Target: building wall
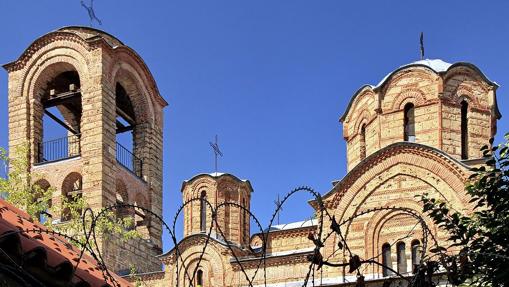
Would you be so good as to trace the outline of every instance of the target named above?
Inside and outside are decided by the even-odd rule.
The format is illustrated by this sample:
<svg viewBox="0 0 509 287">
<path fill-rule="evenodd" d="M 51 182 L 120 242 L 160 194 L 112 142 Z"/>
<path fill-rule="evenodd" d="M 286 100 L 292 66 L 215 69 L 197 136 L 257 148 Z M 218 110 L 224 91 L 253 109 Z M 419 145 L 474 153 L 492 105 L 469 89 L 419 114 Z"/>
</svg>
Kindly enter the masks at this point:
<svg viewBox="0 0 509 287">
<path fill-rule="evenodd" d="M 412 243 L 418 241 L 422 247 L 425 238 L 424 231 L 430 232 L 435 238 L 426 237 L 427 240 L 444 242 L 448 235 L 423 214 L 419 196 L 427 194 L 431 197 L 446 201 L 456 209 L 468 213 L 473 210 L 464 187 L 472 170 L 461 160 L 461 101 L 465 100 L 468 104 L 468 159 L 478 159 L 482 154 L 477 150 L 494 135 L 498 117 L 495 98 L 496 87 L 471 65 L 458 64 L 452 66 L 445 72 L 438 73 L 422 65 L 405 67 L 393 73 L 378 87 L 365 86 L 357 92 L 342 120 L 344 137 L 347 142 L 348 174 L 323 196 L 324 207 L 341 225 L 341 231 L 352 253 L 366 259 L 371 258 L 382 263 L 382 246 L 386 243 L 391 244 L 390 256 L 392 269 L 398 270 L 397 244 L 404 244 L 406 266 L 400 266 L 400 273 L 412 273 Z M 261 268 L 261 255 L 247 250 L 232 250 L 220 244 L 204 248 L 203 239 L 190 244 L 187 236 L 182 242 L 183 246 L 182 259 L 190 269 L 199 266 L 215 279 L 204 282 L 204 286 L 247 286 L 248 282 L 242 268 L 249 278 L 253 278 L 253 285 L 275 284 L 280 287 L 289 284 L 301 284 L 306 275 L 310 273 L 308 256 L 312 255 L 314 245 L 307 235 L 317 233 L 319 229 L 315 226 L 270 232 L 267 244 L 266 274 Z M 326 284 L 351 282 L 356 280 L 356 274 L 350 274 L 346 268 L 324 266 L 321 270 L 314 270 L 315 282 Z M 338 246 L 339 236 L 334 234 L 327 238 L 321 251 L 324 258 L 336 263 L 348 262 L 350 253 Z M 416 143 L 404 142 L 403 130 L 404 120 L 404 108 L 407 103 L 413 103 L 415 107 L 415 121 Z M 370 286 L 381 285 L 383 280 L 382 268 L 371 263 L 363 271 Z M 175 267 L 175 250 L 162 257 L 168 268 L 165 277 L 160 280 L 174 287 L 176 279 L 168 281 Z M 188 210 L 185 219 L 186 232 L 196 229 L 191 221 L 197 211 L 193 208 Z M 365 126 L 365 137 L 366 157 L 362 159 L 361 146 L 361 126 Z M 262 239 L 260 234 L 251 237 L 251 247 L 256 248 L 262 247 Z M 325 217 L 323 224 L 326 234 L 331 223 L 329 218 Z M 240 263 L 235 260 L 233 254 L 243 255 Z M 203 251 L 203 262 L 194 261 Z M 225 212 L 226 221 L 236 217 Z M 428 241 L 428 246 L 422 250 L 428 252 L 433 243 Z M 313 207 L 318 210 L 317 201 L 311 201 Z M 208 262 L 221 262 L 220 268 Z M 210 184 L 215 185 L 213 180 L 207 179 Z"/>
<path fill-rule="evenodd" d="M 206 199 L 210 204 L 210 206 L 206 204 L 206 233 L 212 232 L 214 236 L 221 237 L 221 231 L 224 235 L 224 238 L 228 241 L 245 247 L 249 242 L 250 219 L 248 211 L 250 210 L 250 201 L 252 189 L 249 182 L 240 180 L 233 176 L 226 174 L 222 174 L 218 176 L 212 176 L 208 174 L 204 174 L 195 177 L 189 181 L 184 183 L 182 190 L 183 200 L 186 204 L 183 211 L 184 223 L 184 236 L 188 236 L 193 234 L 202 233 L 200 222 L 201 194 L 205 191 Z M 212 208 L 217 209 L 217 225 L 212 219 Z M 238 207 L 243 205 L 247 211 Z M 209 229 L 213 226 L 212 230 Z"/>
<path fill-rule="evenodd" d="M 9 74 L 9 150 L 14 151 L 18 145 L 28 144 L 32 170 L 40 173 L 56 191 L 53 197 L 53 202 L 59 205 L 63 181 L 72 170 L 82 178 L 82 193 L 88 206 L 97 212 L 101 208 L 116 203 L 117 193 L 116 178 L 122 178 L 130 188 L 129 200 L 125 202 L 134 204 L 143 201 L 146 207 L 158 215 L 162 216 L 162 110 L 166 103 L 159 94 L 155 83 L 146 66 L 136 53 L 116 39 L 105 33 L 91 28 L 67 27 L 44 35 L 29 46 L 17 60 L 4 66 Z M 42 142 L 43 136 L 42 118 L 44 109 L 42 99 L 43 94 L 47 92 L 47 83 L 61 73 L 74 70 L 79 76 L 81 94 L 80 155 L 78 159 L 61 161 L 49 164 L 36 165 L 38 144 Z M 136 122 L 134 133 L 135 146 L 134 153 L 144 161 L 143 180 L 119 167 L 116 158 L 116 121 L 115 86 L 117 82 L 124 85 L 135 108 Z M 150 239 L 150 244 L 133 244 L 133 248 L 140 248 L 128 256 L 129 250 L 125 254 L 133 266 L 137 263 L 139 254 L 156 255 L 162 245 L 161 234 L 161 222 L 152 221 L 145 225 L 145 236 Z M 150 255 L 146 260 L 151 261 L 150 268 L 142 271 L 155 271 L 151 268 L 161 269 L 159 260 Z M 115 257 L 105 256 L 110 259 L 107 263 L 117 271 L 120 267 Z M 77 123 L 68 119 L 69 113 L 61 108 L 66 122 L 77 129 Z M 110 247 L 102 251 L 121 254 L 122 246 Z M 122 269 L 130 268 L 125 265 Z"/>
<path fill-rule="evenodd" d="M 477 70 L 473 67 L 468 65 L 460 65 L 454 66 L 444 73 L 438 73 L 426 67 L 410 65 L 389 75 L 387 80 L 377 87 L 366 86 L 362 88 L 355 94 L 351 104 L 342 118 L 344 138 L 347 142 L 347 169 L 350 170 L 361 161 L 359 136 L 362 124 L 366 124 L 366 156 L 392 143 L 403 141 L 404 110 L 405 104 L 412 103 L 415 107 L 415 122 L 416 142 L 441 149 L 456 158 L 461 159 L 461 101 L 465 100 L 468 104 L 468 159 L 479 159 L 482 155 L 479 150 L 482 146 L 488 144 L 489 138 L 494 136 L 497 118 L 495 93 L 497 86 L 490 82 Z"/>
</svg>

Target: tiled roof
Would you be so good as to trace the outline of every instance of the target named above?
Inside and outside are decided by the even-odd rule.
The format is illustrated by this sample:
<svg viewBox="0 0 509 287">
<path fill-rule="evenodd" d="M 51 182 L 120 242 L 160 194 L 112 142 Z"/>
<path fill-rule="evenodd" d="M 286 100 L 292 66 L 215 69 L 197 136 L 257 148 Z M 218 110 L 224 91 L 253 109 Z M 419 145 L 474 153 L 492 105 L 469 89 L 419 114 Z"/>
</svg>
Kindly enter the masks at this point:
<svg viewBox="0 0 509 287">
<path fill-rule="evenodd" d="M 30 219 L 27 213 L 0 199 L 0 271 L 7 270 L 23 280 L 27 286 L 74 286 L 78 287 L 132 286 L 129 282 L 112 273 L 111 275 L 115 282 L 110 278 L 106 279 L 97 261 L 85 253 L 79 261 L 80 251 L 61 236 L 52 233 L 42 225 Z M 74 269 L 79 260 L 78 268 Z M 31 232 L 35 230 L 39 232 Z"/>
</svg>

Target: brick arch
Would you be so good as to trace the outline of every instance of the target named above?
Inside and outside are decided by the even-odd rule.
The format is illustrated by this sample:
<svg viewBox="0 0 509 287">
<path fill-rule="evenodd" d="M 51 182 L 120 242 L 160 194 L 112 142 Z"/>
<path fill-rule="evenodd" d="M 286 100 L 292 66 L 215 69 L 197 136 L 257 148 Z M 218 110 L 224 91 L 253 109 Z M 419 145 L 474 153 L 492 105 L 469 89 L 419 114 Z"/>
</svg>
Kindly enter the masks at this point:
<svg viewBox="0 0 509 287">
<path fill-rule="evenodd" d="M 114 86 L 117 83 L 121 84 L 126 91 L 133 105 L 137 124 L 142 123 L 147 123 L 154 124 L 155 122 L 154 107 L 151 98 L 149 90 L 145 81 L 136 68 L 125 62 L 118 62 L 112 69 L 112 75 L 111 82 Z"/>
<path fill-rule="evenodd" d="M 88 81 L 90 73 L 88 65 L 87 56 L 88 51 L 83 47 L 76 47 L 76 45 L 69 45 L 65 43 L 59 43 L 51 44 L 43 48 L 34 55 L 28 63 L 23 74 L 23 78 L 20 84 L 20 89 L 25 97 L 29 97 L 34 94 L 41 88 L 41 84 L 46 84 L 40 82 L 46 77 L 42 74 L 47 71 L 48 67 L 58 64 L 67 67 L 64 71 L 72 69 L 78 72 L 80 78 L 82 91 L 85 92 L 93 85 Z M 50 71 L 49 75 L 56 75 L 57 70 L 55 71 Z"/>
<path fill-rule="evenodd" d="M 369 186 L 375 187 L 392 175 L 386 171 L 394 173 L 402 173 L 407 174 L 428 182 L 432 186 L 439 184 L 451 191 L 447 194 L 446 198 L 454 203 L 461 204 L 461 206 L 468 206 L 468 197 L 464 190 L 464 184 L 468 179 L 468 172 L 466 167 L 462 166 L 441 152 L 430 147 L 418 144 L 406 143 L 397 143 L 389 146 L 369 156 L 361 165 L 357 165 L 343 180 L 336 185 L 333 192 L 325 196 L 328 205 L 338 216 L 335 218 L 347 218 L 354 213 L 346 213 L 349 205 L 355 200 L 364 200 L 374 189 L 367 190 Z"/>
<path fill-rule="evenodd" d="M 201 260 L 198 265 L 207 271 L 204 271 L 207 281 L 205 281 L 211 285 L 204 285 L 208 287 L 225 286 L 224 276 L 226 269 L 223 261 L 225 257 L 221 254 L 224 252 L 221 247 L 215 245 L 219 245 L 210 239 Z M 192 276 L 193 271 L 197 265 L 203 249 L 204 239 L 189 246 L 185 247 L 185 250 L 178 250 L 181 252 L 184 263 L 179 259 L 179 269 L 180 269 L 178 281 L 179 281 L 179 286 L 187 286 L 188 279 L 183 269 L 187 268 L 189 276 Z M 182 241 L 179 245 L 183 243 Z"/>
<path fill-rule="evenodd" d="M 55 31 L 46 34 L 37 39 L 28 46 L 18 59 L 10 63 L 5 65 L 5 67 L 9 72 L 22 69 L 26 67 L 30 60 L 37 56 L 40 50 L 42 50 L 46 47 L 50 46 L 61 45 L 61 42 L 65 44 L 61 46 L 78 47 L 81 49 L 89 51 L 90 47 L 86 41 L 82 38 L 74 33 L 59 31 Z"/>
<path fill-rule="evenodd" d="M 409 66 L 411 67 L 406 67 L 399 69 L 392 73 L 383 81 L 382 88 L 382 96 L 385 101 L 385 96 L 388 90 L 389 90 L 393 87 L 397 86 L 398 82 L 404 79 L 409 78 L 413 78 L 420 82 L 427 81 L 431 83 L 439 78 L 438 73 L 426 66 Z"/>
<path fill-rule="evenodd" d="M 201 179 L 194 182 L 193 183 L 189 193 L 188 194 L 188 200 L 194 198 L 200 198 L 201 192 L 203 190 L 205 190 L 210 202 L 213 198 L 215 201 L 215 194 L 211 194 L 212 190 L 215 188 L 216 182 L 213 178 L 207 177 L 205 177 Z"/>
<path fill-rule="evenodd" d="M 78 73 L 80 80 L 82 93 L 87 91 L 87 89 L 90 85 L 88 81 L 89 72 L 88 65 L 85 54 L 87 51 L 84 47 L 75 43 L 63 42 L 55 42 L 43 47 L 36 51 L 27 61 L 23 71 L 22 78 L 19 83 L 18 96 L 23 98 L 26 102 L 28 117 L 26 122 L 27 136 L 28 139 L 35 139 L 31 143 L 30 150 L 33 151 L 36 147 L 36 141 L 42 141 L 42 122 L 43 110 L 41 101 L 38 94 L 45 85 L 47 80 L 61 72 L 66 71 L 73 70 Z M 31 152 L 32 156 L 35 157 L 35 153 Z"/>
<path fill-rule="evenodd" d="M 469 105 L 478 109 L 488 109 L 487 105 L 489 102 L 486 97 L 486 103 L 483 104 L 478 96 L 487 96 L 490 89 L 489 85 L 480 73 L 466 66 L 459 66 L 449 70 L 444 78 L 444 98 L 450 102 L 457 104 L 459 104 L 462 97 L 468 97 L 470 100 Z"/>
<path fill-rule="evenodd" d="M 418 101 L 424 102 L 432 99 L 427 99 L 426 95 L 434 96 L 436 94 L 422 90 L 427 87 L 433 90 L 438 86 L 438 81 L 440 78 L 437 73 L 428 67 L 422 66 L 411 66 L 413 67 L 408 67 L 398 70 L 392 74 L 385 80 L 380 89 L 381 101 L 381 109 L 385 112 L 389 112 L 398 109 L 405 97 L 416 97 Z M 425 86 L 421 88 L 413 88 L 418 87 Z M 410 90 L 411 94 L 407 94 Z"/>
<path fill-rule="evenodd" d="M 64 179 L 62 183 L 62 187 L 61 190 L 63 195 L 65 195 L 69 192 L 72 191 L 77 188 L 76 183 L 80 181 L 81 189 L 82 187 L 82 176 L 80 173 L 76 172 L 70 172 Z"/>
<path fill-rule="evenodd" d="M 116 202 L 114 203 L 123 204 L 131 204 L 131 200 L 129 197 L 129 195 L 127 187 L 125 183 L 122 179 L 118 178 L 116 180 L 115 196 Z M 118 218 L 133 217 L 135 213 L 135 210 L 131 208 L 118 207 L 114 210 Z"/>
<path fill-rule="evenodd" d="M 32 184 L 35 185 L 36 185 L 40 187 L 41 189 L 46 190 L 50 188 L 51 186 L 51 185 L 48 180 L 47 180 L 43 178 L 41 179 L 39 179 Z"/>
<path fill-rule="evenodd" d="M 344 122 L 350 122 L 353 115 L 357 113 L 359 109 L 362 112 L 362 110 L 367 109 L 369 108 L 365 106 L 363 106 L 359 108 L 359 104 L 361 100 L 365 97 L 372 97 L 374 102 L 377 102 L 376 95 L 370 86 L 364 86 L 361 90 L 353 96 L 353 99 L 351 105 L 348 109 L 346 114 L 345 115 Z M 371 113 L 367 112 L 371 115 Z"/>
<path fill-rule="evenodd" d="M 426 98 L 423 91 L 416 89 L 410 89 L 400 92 L 394 99 L 393 104 L 390 110 L 390 111 L 394 111 L 403 110 L 405 105 L 409 103 L 412 103 L 417 107 L 426 103 Z"/>
<path fill-rule="evenodd" d="M 61 196 L 70 200 L 72 200 L 72 196 L 69 192 L 78 191 L 82 192 L 83 184 L 83 179 L 81 174 L 77 172 L 70 172 L 64 179 L 62 183 L 61 192 Z M 64 221 L 70 219 L 71 213 L 66 209 L 62 208 L 61 219 Z M 73 195 L 79 198 L 83 197 L 82 193 L 81 193 L 77 194 Z"/>
<path fill-rule="evenodd" d="M 368 222 L 365 229 L 366 233 L 364 240 L 366 248 L 365 249 L 365 255 L 367 259 L 376 255 L 378 250 L 380 250 L 382 245 L 379 240 L 381 229 L 385 223 L 391 216 L 403 214 L 403 215 L 407 215 L 407 213 L 391 210 L 385 210 L 374 213 Z M 385 204 L 384 207 L 399 207 L 411 209 L 418 214 L 420 214 L 428 227 L 436 236 L 438 231 L 437 227 L 431 219 L 427 216 L 423 215 L 422 211 L 423 209 L 421 204 L 414 200 L 408 199 L 402 200 L 395 200 Z M 420 224 L 417 229 L 421 229 Z M 371 248 L 367 248 L 370 246 L 371 244 Z M 368 243 L 372 242 L 372 244 Z"/>
<path fill-rule="evenodd" d="M 126 185 L 122 179 L 118 178 L 116 180 L 116 197 L 117 201 L 119 201 L 123 203 L 130 203 L 128 192 Z"/>
<path fill-rule="evenodd" d="M 358 116 L 354 126 L 354 131 L 356 132 L 355 136 L 356 135 L 360 134 L 360 131 L 362 124 L 366 124 L 366 127 L 373 119 L 373 115 L 369 113 L 369 112 L 366 107 L 360 112 L 359 116 Z"/>
<path fill-rule="evenodd" d="M 400 222 L 401 216 L 410 217 L 411 216 L 402 212 L 389 212 L 379 221 L 376 227 L 375 238 L 372 244 L 372 254 L 370 251 L 370 258 L 374 256 L 375 260 L 380 259 L 379 255 L 381 255 L 382 246 L 389 243 L 391 247 L 391 256 L 395 253 L 393 248 L 397 246 L 396 242 L 404 242 L 407 240 L 400 238 L 389 238 L 393 236 L 389 236 L 386 241 L 381 239 L 381 233 L 384 228 L 388 223 L 395 222 Z M 367 267 L 372 269 L 373 274 L 379 273 L 380 275 L 382 272 L 382 267 L 377 265 L 373 265 L 369 267 Z M 421 234 L 422 230 L 422 226 L 417 223 L 415 231 L 416 233 Z M 415 220 L 416 224 L 417 222 L 416 218 Z"/>
</svg>

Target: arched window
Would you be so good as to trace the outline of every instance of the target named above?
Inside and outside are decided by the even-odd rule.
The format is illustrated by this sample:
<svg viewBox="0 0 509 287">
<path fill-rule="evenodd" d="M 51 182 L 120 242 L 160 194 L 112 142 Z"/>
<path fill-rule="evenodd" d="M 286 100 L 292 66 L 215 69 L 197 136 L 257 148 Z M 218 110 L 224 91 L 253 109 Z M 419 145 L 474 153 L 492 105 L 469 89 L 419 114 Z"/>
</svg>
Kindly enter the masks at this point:
<svg viewBox="0 0 509 287">
<path fill-rule="evenodd" d="M 116 215 L 119 219 L 131 217 L 133 212 L 130 208 L 121 206 L 124 204 L 129 204 L 129 198 L 126 185 L 125 184 L 122 180 L 118 179 L 116 181 L 116 204 L 119 205 L 116 209 Z"/>
<path fill-rule="evenodd" d="M 206 232 L 206 227 L 207 229 L 206 222 L 207 218 L 206 217 L 206 192 L 204 191 L 201 192 L 200 201 L 200 231 L 202 232 Z"/>
<path fill-rule="evenodd" d="M 366 128 L 364 123 L 361 127 L 359 137 L 360 154 L 360 158 L 361 160 L 365 159 L 366 155 L 366 140 L 365 136 Z"/>
<path fill-rule="evenodd" d="M 382 265 L 383 263 L 382 271 L 383 277 L 388 276 L 392 274 L 388 268 L 386 267 L 392 267 L 391 252 L 391 248 L 390 244 L 386 243 L 382 245 Z"/>
<path fill-rule="evenodd" d="M 415 142 L 416 138 L 415 131 L 415 124 L 414 105 L 411 103 L 409 103 L 405 105 L 404 110 L 404 140 L 407 141 L 411 142 Z"/>
<path fill-rule="evenodd" d="M 407 266 L 406 262 L 407 260 L 405 250 L 406 247 L 404 242 L 399 242 L 396 247 L 397 247 L 397 269 L 398 273 L 402 274 L 407 272 Z"/>
<path fill-rule="evenodd" d="M 34 195 L 33 198 L 34 203 L 37 202 L 41 204 L 44 208 L 44 210 L 37 212 L 36 217 L 40 223 L 44 223 L 48 220 L 52 218 L 50 211 L 51 206 L 52 208 L 52 199 L 46 197 L 50 185 L 48 181 L 44 179 L 40 179 L 34 183 L 33 188 Z M 47 195 L 50 196 L 52 195 Z M 42 202 L 45 201 L 47 202 Z"/>
<path fill-rule="evenodd" d="M 62 185 L 63 205 L 61 217 L 61 221 L 66 221 L 70 220 L 74 216 L 81 216 L 82 211 L 79 203 L 82 197 L 82 177 L 79 173 L 73 172 L 67 176 L 64 180 Z"/>
<path fill-rule="evenodd" d="M 248 223 L 249 216 L 246 210 L 242 210 L 244 211 L 242 213 L 243 218 L 242 225 L 243 239 L 245 239 L 249 236 Z M 246 201 L 244 198 L 242 201 L 242 206 L 246 209 L 247 209 Z"/>
<path fill-rule="evenodd" d="M 198 270 L 197 272 L 196 279 L 196 286 L 199 287 L 203 287 L 203 272 L 202 270 Z"/>
<path fill-rule="evenodd" d="M 413 240 L 411 243 L 411 249 L 412 263 L 412 267 L 414 274 L 416 271 L 416 267 L 420 264 L 421 254 L 420 245 L 420 241 L 418 240 Z"/>
<path fill-rule="evenodd" d="M 464 159 L 468 159 L 468 115 L 467 117 L 468 109 L 468 104 L 464 99 L 461 103 L 461 158 Z"/>
</svg>

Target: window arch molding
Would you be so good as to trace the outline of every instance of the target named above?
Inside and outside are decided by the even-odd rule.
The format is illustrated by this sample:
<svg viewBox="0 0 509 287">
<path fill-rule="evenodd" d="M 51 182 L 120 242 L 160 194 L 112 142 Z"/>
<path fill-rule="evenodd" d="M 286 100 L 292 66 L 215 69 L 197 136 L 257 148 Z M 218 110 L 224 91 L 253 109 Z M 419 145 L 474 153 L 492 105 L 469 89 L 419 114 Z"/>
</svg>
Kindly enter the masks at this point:
<svg viewBox="0 0 509 287">
<path fill-rule="evenodd" d="M 130 204 L 131 202 L 126 184 L 125 185 L 124 181 L 117 177 L 116 181 L 115 196 L 115 200 L 116 200 L 115 204 Z M 134 216 L 135 211 L 131 208 L 125 207 L 117 207 L 115 211 L 117 217 L 121 218 Z"/>
<path fill-rule="evenodd" d="M 122 62 L 113 67 L 111 82 L 114 87 L 119 84 L 124 88 L 128 96 L 134 107 L 134 112 L 137 119 L 138 123 L 149 123 L 153 124 L 155 121 L 153 103 L 149 96 L 150 94 L 146 87 L 142 78 L 133 66 Z"/>
</svg>

